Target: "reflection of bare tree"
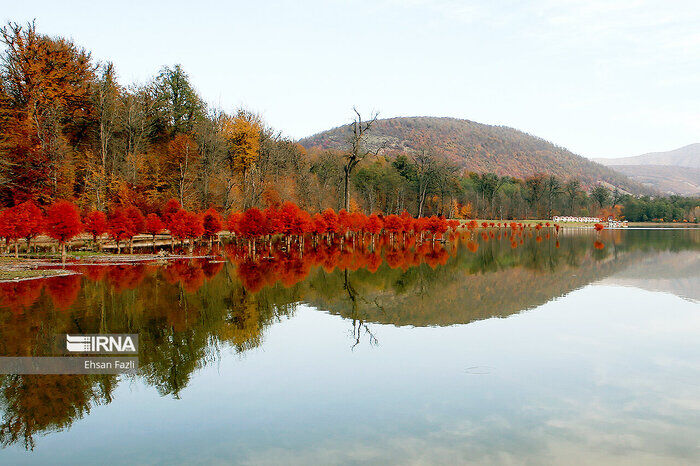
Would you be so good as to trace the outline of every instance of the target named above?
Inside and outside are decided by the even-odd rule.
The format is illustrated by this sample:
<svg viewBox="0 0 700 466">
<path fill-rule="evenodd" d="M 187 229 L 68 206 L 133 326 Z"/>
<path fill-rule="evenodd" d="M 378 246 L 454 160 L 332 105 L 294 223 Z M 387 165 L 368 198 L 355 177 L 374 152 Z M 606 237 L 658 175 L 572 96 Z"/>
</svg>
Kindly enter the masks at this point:
<svg viewBox="0 0 700 466">
<path fill-rule="evenodd" d="M 365 321 L 365 316 L 361 316 L 359 311 L 358 300 L 362 300 L 366 303 L 370 302 L 358 295 L 356 290 L 349 281 L 349 274 L 347 268 L 344 272 L 344 288 L 347 293 L 351 303 L 351 315 L 353 330 L 353 338 L 355 341 L 351 348 L 353 349 L 360 344 L 363 333 L 367 335 L 371 346 L 375 346 L 378 345 L 378 340 Z M 381 310 L 383 310 L 375 300 L 374 304 Z"/>
</svg>

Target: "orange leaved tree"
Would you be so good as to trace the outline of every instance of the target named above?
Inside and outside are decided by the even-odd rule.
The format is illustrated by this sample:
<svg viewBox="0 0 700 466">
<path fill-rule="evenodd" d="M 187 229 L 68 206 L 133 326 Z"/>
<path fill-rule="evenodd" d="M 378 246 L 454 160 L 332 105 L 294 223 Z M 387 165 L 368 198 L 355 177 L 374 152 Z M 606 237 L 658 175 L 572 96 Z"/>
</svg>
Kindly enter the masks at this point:
<svg viewBox="0 0 700 466">
<path fill-rule="evenodd" d="M 46 233 L 52 238 L 58 241 L 61 249 L 61 259 L 63 264 L 65 262 L 66 252 L 66 242 L 69 241 L 83 230 L 83 226 L 80 220 L 80 215 L 78 209 L 72 202 L 64 200 L 59 200 L 52 204 L 47 211 L 45 225 Z"/>
</svg>

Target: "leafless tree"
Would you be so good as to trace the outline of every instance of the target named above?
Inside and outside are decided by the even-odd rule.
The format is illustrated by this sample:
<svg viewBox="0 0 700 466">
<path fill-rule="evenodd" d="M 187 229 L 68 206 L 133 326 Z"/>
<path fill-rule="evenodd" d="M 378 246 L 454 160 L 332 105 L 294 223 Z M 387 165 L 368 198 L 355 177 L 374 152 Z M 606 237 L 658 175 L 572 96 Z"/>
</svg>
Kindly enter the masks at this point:
<svg viewBox="0 0 700 466">
<path fill-rule="evenodd" d="M 376 121 L 379 115 L 375 111 L 369 121 L 363 121 L 362 116 L 354 106 L 353 110 L 356 115 L 351 125 L 352 133 L 349 140 L 350 148 L 349 152 L 345 155 L 344 174 L 344 205 L 346 210 L 350 211 L 350 178 L 356 166 L 369 155 L 377 155 L 382 148 L 380 145 L 375 151 L 368 151 L 363 146 L 363 138 Z"/>
</svg>

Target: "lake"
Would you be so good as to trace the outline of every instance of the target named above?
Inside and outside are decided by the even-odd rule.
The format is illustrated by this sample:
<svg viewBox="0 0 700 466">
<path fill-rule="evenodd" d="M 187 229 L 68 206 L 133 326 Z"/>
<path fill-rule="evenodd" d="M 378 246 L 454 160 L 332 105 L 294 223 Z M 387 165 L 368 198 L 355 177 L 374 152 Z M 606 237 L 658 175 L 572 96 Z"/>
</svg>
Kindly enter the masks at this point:
<svg viewBox="0 0 700 466">
<path fill-rule="evenodd" d="M 249 258 L 235 244 L 223 245 L 216 260 L 196 259 L 164 263 L 74 266 L 81 274 L 0 285 L 0 353 L 4 356 L 48 356 L 51 335 L 67 333 L 139 333 L 139 368 L 136 375 L 5 375 L 0 380 L 0 464 L 170 464 L 174 463 L 301 464 L 449 464 L 557 463 L 690 464 L 700 460 L 700 229 L 591 231 L 547 229 L 512 237 L 500 231 L 457 235 L 446 243 L 398 244 L 385 238 L 373 247 L 320 245 L 315 250 Z"/>
</svg>

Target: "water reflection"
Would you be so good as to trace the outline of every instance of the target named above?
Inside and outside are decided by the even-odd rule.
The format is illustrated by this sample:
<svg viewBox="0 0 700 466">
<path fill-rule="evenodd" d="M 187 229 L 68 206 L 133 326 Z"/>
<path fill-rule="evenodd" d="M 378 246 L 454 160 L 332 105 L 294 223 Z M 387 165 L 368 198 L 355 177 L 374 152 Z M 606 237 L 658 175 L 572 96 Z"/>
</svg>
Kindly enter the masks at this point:
<svg viewBox="0 0 700 466">
<path fill-rule="evenodd" d="M 323 244 L 288 251 L 268 250 L 251 257 L 245 244 L 227 244 L 218 260 L 193 259 L 161 264 L 78 266 L 79 275 L 0 284 L 0 354 L 7 356 L 50 356 L 48 342 L 55 333 L 140 333 L 140 380 L 156 388 L 160 395 L 178 398 L 198 370 L 216 360 L 222 348 L 234 348 L 239 354 L 262 345 L 266 328 L 294 314 L 300 302 L 347 319 L 350 336 L 348 347 L 382 344 L 372 327 L 377 324 L 418 327 L 463 324 L 492 317 L 505 317 L 543 304 L 588 284 L 621 276 L 633 270 L 637 280 L 656 276 L 658 267 L 639 267 L 644 264 L 673 261 L 678 253 L 690 254 L 686 268 L 697 274 L 700 230 L 682 230 L 671 232 L 640 231 L 589 233 L 522 232 L 518 234 L 495 231 L 454 236 L 446 243 L 392 242 L 383 237 L 375 245 Z M 0 402 L 3 413 L 0 440 L 5 447 L 15 443 L 32 450 L 38 435 L 66 429 L 97 405 L 111 403 L 119 376 L 11 376 L 0 378 Z"/>
</svg>

